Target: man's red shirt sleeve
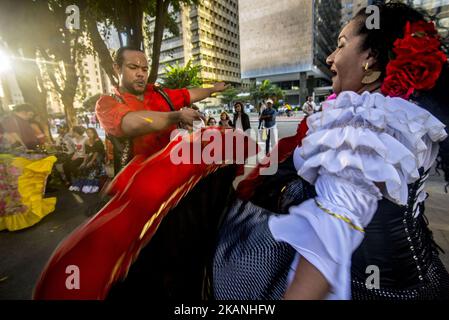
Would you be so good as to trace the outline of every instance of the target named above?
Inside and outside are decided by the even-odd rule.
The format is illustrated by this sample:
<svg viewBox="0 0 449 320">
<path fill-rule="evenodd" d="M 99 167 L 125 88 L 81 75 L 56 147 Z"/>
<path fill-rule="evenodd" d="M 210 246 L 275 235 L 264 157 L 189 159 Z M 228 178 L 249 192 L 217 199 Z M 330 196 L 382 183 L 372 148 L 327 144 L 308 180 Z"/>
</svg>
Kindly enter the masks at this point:
<svg viewBox="0 0 449 320">
<path fill-rule="evenodd" d="M 96 114 L 99 121 L 104 130 L 109 134 L 118 137 L 124 136 L 121 125 L 122 120 L 125 115 L 133 110 L 125 104 L 120 103 L 110 96 L 101 96 L 96 105 Z"/>
<path fill-rule="evenodd" d="M 191 102 L 190 99 L 190 94 L 187 88 L 179 89 L 170 89 L 164 88 L 164 90 L 170 98 L 176 110 L 179 110 L 184 107 L 189 106 Z"/>
</svg>

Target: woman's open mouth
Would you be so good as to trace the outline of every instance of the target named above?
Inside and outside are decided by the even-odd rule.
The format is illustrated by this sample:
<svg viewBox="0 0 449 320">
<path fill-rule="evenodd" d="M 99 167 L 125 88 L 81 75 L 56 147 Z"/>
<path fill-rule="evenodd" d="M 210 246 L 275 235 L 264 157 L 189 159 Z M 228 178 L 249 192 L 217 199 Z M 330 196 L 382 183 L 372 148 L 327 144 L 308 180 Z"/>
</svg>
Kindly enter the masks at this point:
<svg viewBox="0 0 449 320">
<path fill-rule="evenodd" d="M 336 70 L 332 69 L 330 70 L 332 74 L 332 78 L 336 77 L 338 73 L 337 72 Z"/>
</svg>

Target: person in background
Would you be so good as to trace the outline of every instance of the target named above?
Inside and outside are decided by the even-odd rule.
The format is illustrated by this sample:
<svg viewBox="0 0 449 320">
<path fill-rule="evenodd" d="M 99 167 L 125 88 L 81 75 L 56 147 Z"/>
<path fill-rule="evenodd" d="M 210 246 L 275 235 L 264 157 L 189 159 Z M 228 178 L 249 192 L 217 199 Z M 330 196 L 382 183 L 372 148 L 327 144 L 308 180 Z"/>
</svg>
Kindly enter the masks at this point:
<svg viewBox="0 0 449 320">
<path fill-rule="evenodd" d="M 213 117 L 209 117 L 208 121 L 207 122 L 207 126 L 216 126 L 217 124 L 216 119 Z"/>
<path fill-rule="evenodd" d="M 30 119 L 30 124 L 39 142 L 39 145 L 44 145 L 49 142 L 46 135 L 45 136 L 44 130 L 41 125 L 36 119 L 32 119 L 31 121 Z"/>
<path fill-rule="evenodd" d="M 317 107 L 314 101 L 312 96 L 308 96 L 306 101 L 303 106 L 303 112 L 307 115 L 305 116 L 309 116 L 311 115 L 315 112 Z"/>
<path fill-rule="evenodd" d="M 92 114 L 90 117 L 90 122 L 91 126 L 95 128 L 97 125 L 97 120 L 95 114 Z"/>
<path fill-rule="evenodd" d="M 259 117 L 260 119 L 260 117 L 265 109 L 266 109 L 266 105 L 264 103 L 260 102 L 258 106 Z M 258 131 L 259 130 L 260 130 L 262 126 L 263 120 L 259 119 Z"/>
<path fill-rule="evenodd" d="M 85 114 L 82 118 L 83 121 L 85 126 L 88 127 L 89 127 L 90 121 L 89 117 L 86 115 Z"/>
<path fill-rule="evenodd" d="M 66 178 L 68 183 L 72 183 L 72 178 L 78 177 L 80 167 L 84 160 L 86 156 L 85 149 L 85 143 L 87 139 L 84 135 L 85 131 L 85 128 L 81 126 L 77 126 L 72 129 L 72 142 L 74 146 L 74 152 L 67 162 L 64 163 L 63 167 Z M 80 185 L 71 185 L 69 189 L 71 191 L 80 191 Z"/>
<path fill-rule="evenodd" d="M 60 179 L 67 184 L 71 184 L 70 183 L 65 176 L 63 167 L 66 162 L 70 161 L 72 155 L 73 155 L 75 148 L 73 141 L 73 138 L 70 133 L 68 127 L 64 125 L 65 126 L 58 126 L 57 131 L 58 135 L 55 141 L 55 145 L 57 152 L 56 156 L 57 160 L 55 167 L 57 171 L 60 175 Z"/>
<path fill-rule="evenodd" d="M 220 115 L 219 127 L 220 126 L 228 129 L 232 128 L 232 124 L 233 125 L 227 112 L 223 111 Z"/>
<path fill-rule="evenodd" d="M 11 145 L 19 144 L 27 149 L 32 150 L 36 150 L 39 144 L 39 140 L 30 122 L 34 117 L 35 113 L 34 109 L 31 105 L 27 104 L 16 105 L 13 109 L 13 114 L 3 119 L 0 124 L 3 128 L 4 133 L 8 135 L 12 141 L 9 141 Z"/>
<path fill-rule="evenodd" d="M 73 138 L 67 126 L 63 125 L 65 126 L 59 126 L 58 129 L 58 135 L 55 142 L 56 142 L 56 146 L 60 152 L 61 153 L 68 155 L 72 155 L 74 153 L 74 149 Z M 60 157 L 59 155 L 58 158 Z"/>
<path fill-rule="evenodd" d="M 99 136 L 95 128 L 87 128 L 86 133 L 88 138 L 85 143 L 85 149 L 86 157 L 84 158 L 84 162 L 80 165 L 82 185 L 81 189 L 83 193 L 95 193 L 99 191 L 100 185 L 100 177 L 105 176 L 105 170 L 104 166 L 105 160 L 105 147 Z"/>
<path fill-rule="evenodd" d="M 241 129 L 239 130 L 245 131 L 251 128 L 250 124 L 250 120 L 248 115 L 245 112 L 243 104 L 240 102 L 236 102 L 234 105 L 235 112 L 234 115 L 233 127 L 236 129 Z"/>
<path fill-rule="evenodd" d="M 276 117 L 277 113 L 273 106 L 273 100 L 269 99 L 265 102 L 267 107 L 262 113 L 260 120 L 264 121 L 264 126 L 267 130 L 266 149 L 266 154 L 269 154 L 270 148 L 277 144 L 278 140 L 278 131 L 276 123 Z"/>
</svg>

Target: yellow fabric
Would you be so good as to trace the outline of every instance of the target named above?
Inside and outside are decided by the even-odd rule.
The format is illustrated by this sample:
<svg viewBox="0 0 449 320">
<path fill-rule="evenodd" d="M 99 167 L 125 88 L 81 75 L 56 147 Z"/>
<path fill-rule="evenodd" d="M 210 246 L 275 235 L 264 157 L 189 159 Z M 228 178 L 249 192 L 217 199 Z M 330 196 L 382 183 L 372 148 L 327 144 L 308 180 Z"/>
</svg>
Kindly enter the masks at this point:
<svg viewBox="0 0 449 320">
<path fill-rule="evenodd" d="M 47 177 L 50 175 L 52 168 L 57 159 L 53 155 L 40 160 L 31 160 L 19 157 L 13 159 L 12 165 L 20 169 L 22 172 L 18 179 L 18 190 L 21 197 L 21 202 L 26 208 L 25 212 L 0 216 L 0 231 L 6 229 L 13 231 L 20 230 L 34 225 L 47 215 L 55 210 L 56 201 L 56 197 L 48 198 L 44 198 L 44 194 Z"/>
</svg>

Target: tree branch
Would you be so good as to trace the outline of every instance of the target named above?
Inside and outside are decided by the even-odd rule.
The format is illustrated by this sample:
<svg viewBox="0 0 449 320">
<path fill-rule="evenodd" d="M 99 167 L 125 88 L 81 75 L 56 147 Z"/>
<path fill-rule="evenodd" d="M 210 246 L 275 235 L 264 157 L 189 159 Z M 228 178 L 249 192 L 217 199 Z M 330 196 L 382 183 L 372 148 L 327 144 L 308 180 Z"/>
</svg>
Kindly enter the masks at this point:
<svg viewBox="0 0 449 320">
<path fill-rule="evenodd" d="M 99 57 L 100 65 L 105 71 L 110 81 L 113 86 L 118 86 L 118 80 L 113 69 L 113 61 L 109 51 L 98 30 L 97 24 L 94 19 L 88 19 L 87 23 L 88 31 L 91 36 L 92 44 Z"/>
<path fill-rule="evenodd" d="M 165 28 L 168 13 L 167 13 L 170 1 L 168 0 L 158 0 L 156 5 L 155 26 L 153 38 L 153 42 L 151 68 L 149 77 L 148 81 L 153 84 L 157 80 L 159 65 L 160 52 L 162 41 L 163 36 L 163 32 Z"/>
<path fill-rule="evenodd" d="M 55 68 L 54 67 L 51 63 L 46 63 L 45 66 L 46 64 L 47 73 L 56 91 L 61 95 L 63 94 L 63 91 L 56 78 L 54 72 Z M 45 61 L 50 62 L 51 60 L 50 56 L 48 54 L 45 50 L 46 49 L 39 48 L 39 51 L 45 60 Z"/>
</svg>

